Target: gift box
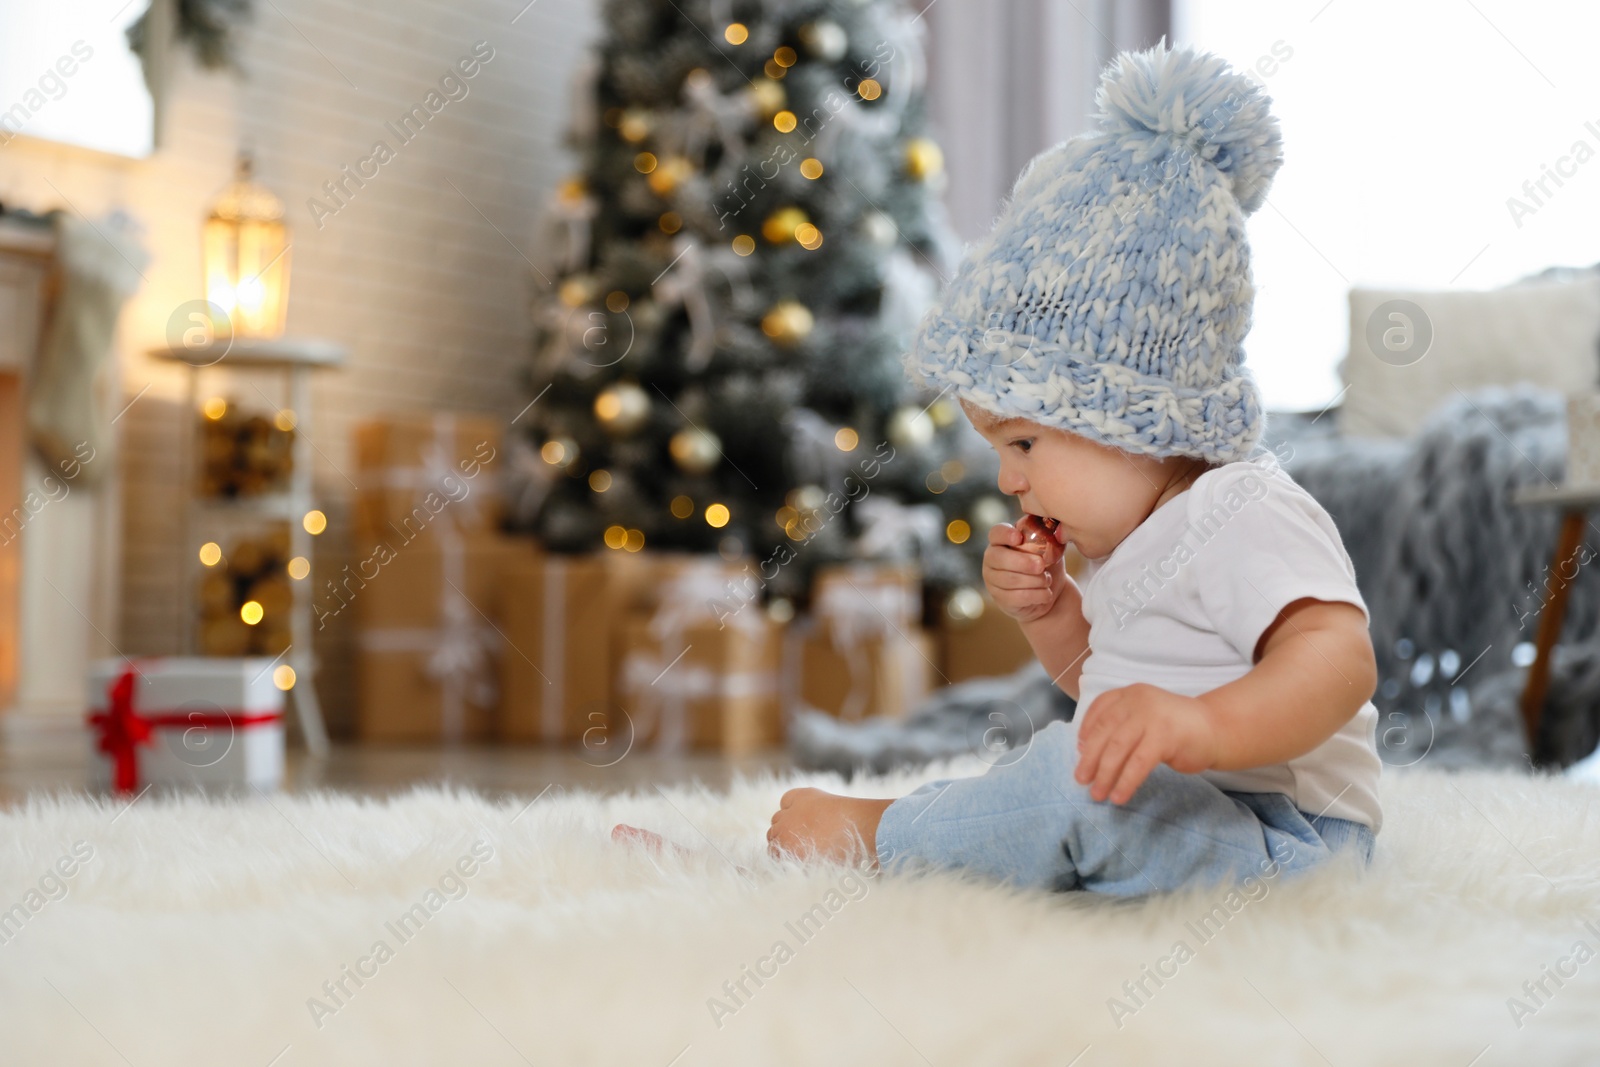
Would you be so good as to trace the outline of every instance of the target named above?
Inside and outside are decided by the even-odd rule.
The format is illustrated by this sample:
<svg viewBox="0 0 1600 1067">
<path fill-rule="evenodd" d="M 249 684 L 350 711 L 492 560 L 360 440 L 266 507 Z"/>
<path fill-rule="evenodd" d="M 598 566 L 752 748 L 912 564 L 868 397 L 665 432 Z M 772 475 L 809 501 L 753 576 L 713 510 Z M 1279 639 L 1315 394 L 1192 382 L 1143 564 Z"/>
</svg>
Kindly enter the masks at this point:
<svg viewBox="0 0 1600 1067">
<path fill-rule="evenodd" d="M 739 574 L 718 558 L 699 558 L 692 562 L 664 563 L 655 611 L 631 615 L 622 627 L 614 701 L 622 719 L 608 724 L 619 739 L 630 740 L 633 747 L 675 752 L 691 749 L 714 750 L 731 755 L 779 745 L 783 740 L 782 710 L 778 695 L 781 629 L 756 602 L 737 602 L 728 596 L 728 582 Z"/>
<path fill-rule="evenodd" d="M 490 416 L 441 412 L 398 413 L 357 425 L 353 435 L 359 488 L 353 496 L 353 525 L 357 544 L 382 541 L 397 546 L 431 538 L 442 520 L 464 533 L 497 529 L 504 511 L 499 482 L 499 458 L 505 430 L 502 420 Z"/>
<path fill-rule="evenodd" d="M 975 678 L 1009 675 L 1036 657 L 1033 649 L 1016 620 L 1002 613 L 987 594 L 966 586 L 950 598 L 938 622 L 939 661 L 944 684 L 955 684 Z"/>
<path fill-rule="evenodd" d="M 345 571 L 335 583 L 341 606 L 353 609 L 357 619 L 357 733 L 364 741 L 455 742 L 483 739 L 492 734 L 499 693 L 499 658 L 507 653 L 498 623 L 504 609 L 503 582 L 515 558 L 532 555 L 532 542 L 491 533 L 459 534 L 447 530 L 436 542 L 418 542 L 390 551 L 380 548 Z M 327 613 L 331 593 L 319 596 L 318 619 Z"/>
<path fill-rule="evenodd" d="M 877 716 L 902 717 L 930 694 L 938 675 L 936 638 L 920 626 L 922 610 L 920 570 L 913 565 L 861 563 L 820 567 L 814 582 L 811 613 L 791 627 L 785 637 L 782 691 L 788 716 L 801 707 L 817 709 L 850 721 Z"/>
<path fill-rule="evenodd" d="M 638 613 L 652 614 L 666 600 L 675 576 L 706 561 L 706 557 L 677 553 L 607 551 L 581 555 L 566 555 L 539 550 L 514 563 L 503 582 L 504 628 L 509 648 L 502 662 L 503 698 L 499 734 L 507 740 L 559 743 L 579 740 L 620 710 L 614 699 L 615 667 L 627 642 L 626 620 Z M 736 612 L 741 602 L 726 592 L 727 583 L 744 579 L 747 567 L 715 560 L 727 615 Z"/>
<path fill-rule="evenodd" d="M 1569 393 L 1566 399 L 1567 415 L 1567 461 L 1563 483 L 1568 486 L 1587 487 L 1600 487 L 1600 392 Z"/>
<path fill-rule="evenodd" d="M 152 785 L 279 788 L 284 770 L 284 695 L 272 677 L 277 660 L 271 657 L 152 657 L 92 662 L 89 673 L 90 710 L 88 716 L 94 747 L 90 784 L 126 793 Z"/>
</svg>

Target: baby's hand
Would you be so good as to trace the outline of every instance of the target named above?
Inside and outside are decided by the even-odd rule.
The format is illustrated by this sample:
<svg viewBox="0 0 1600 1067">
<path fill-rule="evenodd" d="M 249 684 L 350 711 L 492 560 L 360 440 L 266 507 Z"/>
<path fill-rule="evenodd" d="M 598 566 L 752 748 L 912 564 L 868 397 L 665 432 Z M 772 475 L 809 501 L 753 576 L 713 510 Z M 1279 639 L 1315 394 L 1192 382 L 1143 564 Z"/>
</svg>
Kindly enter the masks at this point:
<svg viewBox="0 0 1600 1067">
<path fill-rule="evenodd" d="M 1178 695 L 1150 684 L 1139 683 L 1103 692 L 1082 714 L 1078 731 L 1078 760 L 1075 777 L 1080 784 L 1093 783 L 1089 794 L 1097 803 L 1109 796 L 1114 804 L 1127 803 L 1157 764 L 1166 763 L 1182 773 L 1195 773 L 1210 768 L 1217 760 L 1217 740 L 1208 706 L 1198 699 Z"/>
<path fill-rule="evenodd" d="M 997 607 L 1005 614 L 1022 622 L 1029 622 L 1048 614 L 1055 604 L 1066 584 L 1064 556 L 1047 569 L 1040 554 L 1020 547 L 1024 541 L 1022 532 L 1014 524 L 998 524 L 990 530 L 989 545 L 985 552 L 982 571 L 986 586 Z"/>
</svg>

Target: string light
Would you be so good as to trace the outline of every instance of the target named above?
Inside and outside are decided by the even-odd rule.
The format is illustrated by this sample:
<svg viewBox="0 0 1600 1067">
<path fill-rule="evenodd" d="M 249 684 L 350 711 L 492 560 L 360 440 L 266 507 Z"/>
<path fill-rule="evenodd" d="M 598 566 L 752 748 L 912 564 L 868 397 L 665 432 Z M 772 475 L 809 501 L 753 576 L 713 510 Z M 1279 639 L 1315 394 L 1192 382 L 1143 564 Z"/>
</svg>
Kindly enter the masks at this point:
<svg viewBox="0 0 1600 1067">
<path fill-rule="evenodd" d="M 295 428 L 297 421 L 295 414 L 292 410 L 286 409 L 282 409 L 277 412 L 275 416 L 274 422 L 277 428 L 281 431 L 288 432 Z"/>
<path fill-rule="evenodd" d="M 251 600 L 244 603 L 240 609 L 240 617 L 246 624 L 254 626 L 260 622 L 264 616 L 264 607 L 257 601 Z"/>
<path fill-rule="evenodd" d="M 971 534 L 971 528 L 967 522 L 961 519 L 951 520 L 947 527 L 947 537 L 953 544 L 964 544 L 969 538 Z"/>
<path fill-rule="evenodd" d="M 303 528 L 312 535 L 319 535 L 326 529 L 327 521 L 325 514 L 321 511 L 314 509 L 306 513 L 302 521 Z"/>
<path fill-rule="evenodd" d="M 705 520 L 711 527 L 720 528 L 726 526 L 730 519 L 730 511 L 723 503 L 713 503 L 705 509 Z"/>
<path fill-rule="evenodd" d="M 730 44 L 741 45 L 748 39 L 748 29 L 744 24 L 735 22 L 728 25 L 724 31 L 725 40 Z"/>
<path fill-rule="evenodd" d="M 876 79 L 868 78 L 862 80 L 859 84 L 857 90 L 858 95 L 864 100 L 877 100 L 882 94 L 882 86 Z"/>
<path fill-rule="evenodd" d="M 732 248 L 739 256 L 748 256 L 754 251 L 756 244 L 752 236 L 740 234 L 732 240 Z"/>
<path fill-rule="evenodd" d="M 670 510 L 674 517 L 684 519 L 693 514 L 694 504 L 691 498 L 686 495 L 678 495 L 671 501 Z"/>
<path fill-rule="evenodd" d="M 615 550 L 623 548 L 626 542 L 628 533 L 627 529 L 619 525 L 612 525 L 607 528 L 604 534 L 604 542 L 608 548 Z"/>
<path fill-rule="evenodd" d="M 649 174 L 655 170 L 658 162 L 657 158 L 653 153 L 646 151 L 637 154 L 634 159 L 635 169 L 642 174 Z"/>
<path fill-rule="evenodd" d="M 210 567 L 215 565 L 220 561 L 222 554 L 219 544 L 212 542 L 208 542 L 199 549 L 199 558 L 203 565 Z"/>
<path fill-rule="evenodd" d="M 286 567 L 287 572 L 292 579 L 301 580 L 309 575 L 310 567 L 309 561 L 304 557 L 297 556 L 290 560 Z"/>
<path fill-rule="evenodd" d="M 602 469 L 591 472 L 588 480 L 590 487 L 596 492 L 605 492 L 611 487 L 612 477 L 609 471 Z"/>
<path fill-rule="evenodd" d="M 274 685 L 281 691 L 287 691 L 293 688 L 296 681 L 296 675 L 292 667 L 284 663 L 275 668 L 273 674 Z"/>
<path fill-rule="evenodd" d="M 844 452 L 852 451 L 859 445 L 859 434 L 851 427 L 842 427 L 836 433 L 834 439 L 837 448 Z"/>
<path fill-rule="evenodd" d="M 773 121 L 774 126 L 779 132 L 786 133 L 791 132 L 797 127 L 797 118 L 793 112 L 786 109 L 775 114 Z"/>
<path fill-rule="evenodd" d="M 824 172 L 824 167 L 820 160 L 813 157 L 809 157 L 800 164 L 800 171 L 805 178 L 814 180 L 820 177 Z"/>
<path fill-rule="evenodd" d="M 205 416 L 212 421 L 220 420 L 227 412 L 227 401 L 221 397 L 211 397 L 204 402 L 202 410 Z"/>
</svg>

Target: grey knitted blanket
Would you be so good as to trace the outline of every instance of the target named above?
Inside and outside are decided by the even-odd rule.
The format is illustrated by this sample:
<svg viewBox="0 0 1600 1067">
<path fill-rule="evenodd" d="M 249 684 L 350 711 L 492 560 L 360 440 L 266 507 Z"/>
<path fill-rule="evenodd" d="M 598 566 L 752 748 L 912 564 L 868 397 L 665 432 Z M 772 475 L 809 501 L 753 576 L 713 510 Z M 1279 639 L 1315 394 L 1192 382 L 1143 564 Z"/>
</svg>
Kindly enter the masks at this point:
<svg viewBox="0 0 1600 1067">
<path fill-rule="evenodd" d="M 1273 415 L 1262 443 L 1333 516 L 1353 562 L 1368 610 L 1380 670 L 1378 743 L 1385 761 L 1395 765 L 1530 766 L 1517 707 L 1537 622 L 1559 520 L 1558 508 L 1513 504 L 1519 486 L 1559 484 L 1565 465 L 1565 400 L 1556 392 L 1518 385 L 1462 393 L 1434 413 L 1416 438 L 1405 441 L 1353 439 L 1336 434 L 1333 415 Z M 1050 720 L 1072 716 L 1073 702 L 1049 683 L 1042 668 L 1032 663 L 1009 677 L 965 683 L 939 691 L 906 719 L 847 724 L 819 712 L 803 711 L 790 723 L 789 744 L 796 762 L 806 768 L 876 771 L 1020 743 Z M 1594 751 L 1600 736 L 1600 645 L 1595 640 L 1600 607 L 1600 581 L 1588 565 L 1577 570 L 1534 758 L 1563 767 Z M 1600 527 L 1592 527 L 1581 561 L 1600 553 Z"/>
</svg>

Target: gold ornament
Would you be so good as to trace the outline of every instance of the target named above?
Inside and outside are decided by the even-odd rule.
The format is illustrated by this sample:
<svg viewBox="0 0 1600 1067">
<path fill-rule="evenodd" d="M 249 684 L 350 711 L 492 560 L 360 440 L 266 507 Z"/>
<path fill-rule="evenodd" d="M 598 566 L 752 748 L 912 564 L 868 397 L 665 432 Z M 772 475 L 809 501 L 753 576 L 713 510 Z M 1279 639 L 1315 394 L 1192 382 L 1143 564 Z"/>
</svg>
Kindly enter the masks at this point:
<svg viewBox="0 0 1600 1067">
<path fill-rule="evenodd" d="M 624 140 L 635 144 L 644 140 L 652 131 L 654 124 L 653 115 L 649 110 L 640 108 L 629 108 L 624 111 L 619 128 L 620 133 Z"/>
<path fill-rule="evenodd" d="M 689 474 L 700 475 L 706 474 L 716 466 L 722 455 L 720 440 L 713 432 L 690 426 L 678 431 L 670 438 L 669 449 L 673 459 L 680 469 Z"/>
<path fill-rule="evenodd" d="M 750 101 L 764 122 L 769 120 L 785 107 L 787 93 L 777 81 L 770 79 L 758 79 L 748 86 L 747 91 Z"/>
<path fill-rule="evenodd" d="M 943 154 L 937 143 L 927 137 L 918 137 L 907 141 L 904 151 L 905 168 L 908 175 L 917 181 L 925 181 L 941 173 L 943 169 Z"/>
<path fill-rule="evenodd" d="M 672 193 L 685 181 L 695 173 L 695 168 L 691 161 L 681 156 L 672 156 L 663 161 L 648 177 L 648 183 L 653 192 L 662 197 L 667 197 Z"/>
<path fill-rule="evenodd" d="M 643 426 L 649 417 L 651 405 L 648 395 L 635 382 L 623 381 L 609 386 L 598 395 L 594 403 L 594 411 L 597 418 L 608 433 L 618 436 L 623 436 L 633 433 Z"/>
<path fill-rule="evenodd" d="M 591 302 L 597 294 L 598 287 L 593 276 L 586 274 L 578 274 L 565 279 L 560 285 L 559 296 L 562 304 L 569 308 L 577 308 Z"/>
<path fill-rule="evenodd" d="M 791 206 L 780 209 L 772 214 L 763 222 L 762 233 L 766 240 L 773 244 L 783 244 L 795 240 L 797 231 L 801 226 L 810 224 L 808 217 L 803 209 Z"/>
<path fill-rule="evenodd" d="M 887 433 L 890 441 L 896 448 L 914 451 L 928 445 L 934 437 L 935 427 L 932 418 L 922 409 L 911 406 L 904 406 L 895 411 L 888 424 Z"/>
<path fill-rule="evenodd" d="M 805 339 L 812 331 L 814 324 L 812 312 L 804 305 L 796 301 L 789 300 L 780 302 L 772 307 L 762 319 L 762 329 L 765 335 L 782 346 L 789 347 Z"/>
</svg>

